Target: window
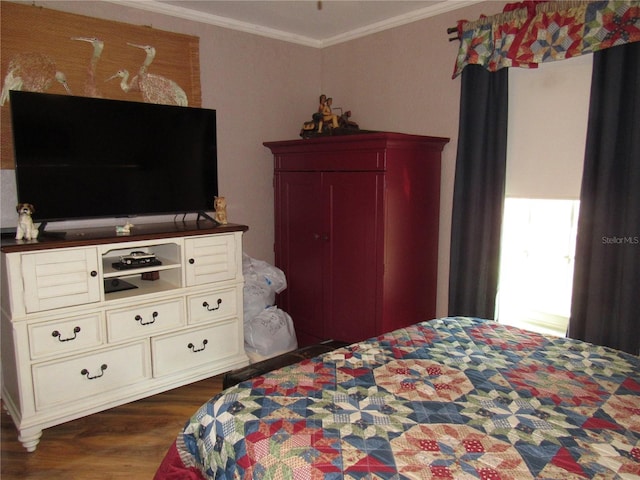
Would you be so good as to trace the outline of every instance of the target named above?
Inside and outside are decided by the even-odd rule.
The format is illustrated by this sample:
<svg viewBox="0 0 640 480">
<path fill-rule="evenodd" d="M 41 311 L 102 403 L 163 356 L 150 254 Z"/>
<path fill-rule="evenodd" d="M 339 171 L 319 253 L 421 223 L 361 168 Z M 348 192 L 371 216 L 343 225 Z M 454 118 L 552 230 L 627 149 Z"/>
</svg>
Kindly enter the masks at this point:
<svg viewBox="0 0 640 480">
<path fill-rule="evenodd" d="M 578 200 L 559 200 L 507 198 L 505 202 L 496 318 L 502 323 L 513 325 L 535 331 L 565 336 L 570 313 L 575 247 L 579 204 Z"/>
<path fill-rule="evenodd" d="M 562 61 L 545 63 L 533 70 L 513 68 L 509 69 L 509 109 L 507 151 L 507 168 L 499 286 L 495 317 L 501 322 L 536 331 L 565 336 L 570 312 L 573 277 L 575 243 L 587 124 L 591 78 L 592 55 L 584 55 Z"/>
</svg>

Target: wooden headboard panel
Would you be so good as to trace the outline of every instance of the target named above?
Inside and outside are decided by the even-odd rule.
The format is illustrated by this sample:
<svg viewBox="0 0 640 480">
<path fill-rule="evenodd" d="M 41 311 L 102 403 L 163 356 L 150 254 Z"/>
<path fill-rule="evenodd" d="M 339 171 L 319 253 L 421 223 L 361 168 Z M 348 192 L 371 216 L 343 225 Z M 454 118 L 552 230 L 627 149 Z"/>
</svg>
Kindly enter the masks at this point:
<svg viewBox="0 0 640 480">
<path fill-rule="evenodd" d="M 32 76 L 28 68 L 44 73 L 43 63 L 49 70 L 63 73 L 71 93 L 77 95 L 137 101 L 144 101 L 141 91 L 124 92 L 120 85 L 121 78 L 104 81 L 120 70 L 128 69 L 131 78 L 136 75 L 147 57 L 145 50 L 128 45 L 154 46 L 156 52 L 152 62 L 147 70 L 149 74 L 161 76 L 174 82 L 186 93 L 189 106 L 201 107 L 201 93 L 199 59 L 199 37 L 162 31 L 146 26 L 138 26 L 56 11 L 45 8 L 2 1 L 0 58 L 3 89 L 7 80 L 17 82 L 17 75 Z M 1 139 L 0 162 L 2 170 L 14 168 L 12 135 L 10 121 L 10 104 L 7 100 L 0 108 L 1 120 Z M 104 46 L 96 64 L 92 68 L 93 44 L 87 41 L 73 40 L 74 37 L 96 38 L 102 41 Z M 63 85 L 53 78 L 54 74 L 50 72 L 50 85 L 45 91 L 49 93 L 68 94 Z M 10 72 L 10 66 L 20 66 L 17 72 Z"/>
</svg>

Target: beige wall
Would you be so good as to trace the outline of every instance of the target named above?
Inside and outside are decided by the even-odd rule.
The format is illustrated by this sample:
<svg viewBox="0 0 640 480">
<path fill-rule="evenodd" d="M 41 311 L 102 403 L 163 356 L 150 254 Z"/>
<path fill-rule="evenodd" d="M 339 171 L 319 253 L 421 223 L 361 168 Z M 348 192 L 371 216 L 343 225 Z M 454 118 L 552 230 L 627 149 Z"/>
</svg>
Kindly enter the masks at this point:
<svg viewBox="0 0 640 480">
<path fill-rule="evenodd" d="M 448 271 L 451 211 L 457 138 L 460 79 L 451 80 L 458 42 L 449 42 L 446 29 L 462 18 L 475 19 L 482 13 L 498 13 L 506 2 L 485 2 L 320 50 L 222 28 L 104 2 L 90 1 L 34 1 L 35 5 L 84 15 L 136 24 L 200 37 L 202 106 L 218 110 L 219 172 L 219 194 L 227 196 L 230 221 L 251 226 L 245 237 L 245 251 L 256 258 L 273 262 L 273 209 L 272 158 L 261 142 L 297 138 L 301 125 L 316 108 L 317 96 L 323 91 L 334 98 L 334 105 L 352 110 L 354 119 L 362 128 L 449 137 L 452 141 L 444 150 L 442 178 L 438 315 L 447 314 Z"/>
</svg>

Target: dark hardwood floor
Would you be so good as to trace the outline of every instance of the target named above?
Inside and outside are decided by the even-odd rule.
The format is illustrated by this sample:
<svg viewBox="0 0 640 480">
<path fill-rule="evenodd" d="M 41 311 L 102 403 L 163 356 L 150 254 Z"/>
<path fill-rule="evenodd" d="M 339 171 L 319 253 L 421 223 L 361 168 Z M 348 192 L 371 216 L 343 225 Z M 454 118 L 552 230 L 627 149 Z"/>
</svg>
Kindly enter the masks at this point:
<svg viewBox="0 0 640 480">
<path fill-rule="evenodd" d="M 4 480 L 42 479 L 53 480 L 72 480 L 151 479 L 167 450 L 187 420 L 199 406 L 221 390 L 223 375 L 205 380 L 83 418 L 44 430 L 36 451 L 29 454 L 17 440 L 17 433 L 10 417 L 3 407 L 1 420 L 0 477 Z"/>
</svg>

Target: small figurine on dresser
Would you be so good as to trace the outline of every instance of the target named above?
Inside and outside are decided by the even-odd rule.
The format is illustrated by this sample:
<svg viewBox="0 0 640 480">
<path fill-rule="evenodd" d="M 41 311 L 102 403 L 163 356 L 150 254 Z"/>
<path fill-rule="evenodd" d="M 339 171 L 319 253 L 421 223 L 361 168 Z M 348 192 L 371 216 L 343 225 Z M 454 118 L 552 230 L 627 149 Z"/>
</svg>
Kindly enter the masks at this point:
<svg viewBox="0 0 640 480">
<path fill-rule="evenodd" d="M 216 196 L 214 200 L 214 205 L 215 209 L 214 220 L 220 224 L 225 225 L 228 223 L 227 218 L 227 214 L 226 209 L 227 205 L 225 197 Z"/>
<path fill-rule="evenodd" d="M 350 120 L 351 114 L 350 110 L 343 113 L 343 108 L 332 106 L 333 99 L 323 94 L 319 98 L 319 103 L 317 111 L 312 114 L 312 120 L 304 123 L 299 135 L 303 138 L 310 138 L 315 136 L 334 135 L 342 135 L 350 133 L 360 133 L 358 124 Z M 340 111 L 340 116 L 333 113 L 334 109 Z"/>
<path fill-rule="evenodd" d="M 115 226 L 116 234 L 127 235 L 131 233 L 131 228 L 135 226 L 129 222 L 122 226 Z"/>
<path fill-rule="evenodd" d="M 32 215 L 35 211 L 34 206 L 28 203 L 19 203 L 16 207 L 19 217 L 18 224 L 16 230 L 16 239 L 19 240 L 23 239 L 28 240 L 35 240 L 39 233 L 32 220 Z"/>
</svg>

